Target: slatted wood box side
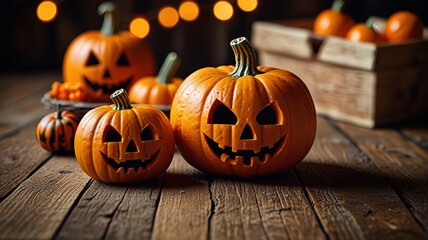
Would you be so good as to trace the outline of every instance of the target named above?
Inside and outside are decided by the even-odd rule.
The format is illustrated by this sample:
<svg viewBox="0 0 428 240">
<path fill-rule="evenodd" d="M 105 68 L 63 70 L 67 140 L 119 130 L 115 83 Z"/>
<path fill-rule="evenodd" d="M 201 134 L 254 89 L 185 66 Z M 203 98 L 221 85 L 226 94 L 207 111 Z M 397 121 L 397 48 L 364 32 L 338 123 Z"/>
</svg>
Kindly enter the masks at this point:
<svg viewBox="0 0 428 240">
<path fill-rule="evenodd" d="M 260 64 L 289 70 L 299 76 L 307 85 L 313 97 L 318 113 L 343 121 L 370 128 L 392 123 L 424 114 L 428 111 L 428 39 L 413 41 L 401 44 L 387 44 L 377 45 L 369 43 L 356 43 L 335 37 L 328 37 L 324 38 L 314 35 L 311 31 L 313 20 L 305 20 L 273 22 L 255 22 L 253 26 L 252 41 L 258 51 Z"/>
</svg>

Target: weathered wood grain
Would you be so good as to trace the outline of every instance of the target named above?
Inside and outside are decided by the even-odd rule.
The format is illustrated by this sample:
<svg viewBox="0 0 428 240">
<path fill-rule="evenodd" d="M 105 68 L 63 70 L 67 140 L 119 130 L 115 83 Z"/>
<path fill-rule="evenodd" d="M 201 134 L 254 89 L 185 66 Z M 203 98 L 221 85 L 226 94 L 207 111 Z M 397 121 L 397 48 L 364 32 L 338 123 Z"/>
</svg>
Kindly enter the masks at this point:
<svg viewBox="0 0 428 240">
<path fill-rule="evenodd" d="M 0 108 L 0 116 L 5 116 L 0 119 L 0 137 L 1 137 L 8 133 L 26 125 L 34 121 L 39 120 L 48 113 L 44 108 L 40 101 L 42 95 L 36 94 L 27 97 L 16 102 L 10 104 L 4 107 Z"/>
<path fill-rule="evenodd" d="M 393 130 L 385 129 L 380 129 L 371 131 L 342 123 L 336 124 L 345 132 L 351 136 L 359 147 L 373 162 L 380 171 L 382 176 L 392 183 L 399 193 L 404 199 L 410 210 L 415 216 L 427 233 L 428 231 L 428 173 L 427 169 L 428 161 L 428 152 L 415 144 L 402 137 L 399 133 Z M 422 131 L 418 131 L 423 135 Z"/>
<path fill-rule="evenodd" d="M 298 166 L 298 174 L 300 175 L 322 224 L 330 239 L 422 239 L 427 237 L 394 190 L 383 177 L 382 173 L 375 166 L 372 161 L 359 151 L 354 145 L 323 118 L 319 118 L 317 136 L 313 148 L 303 163 Z M 392 165 L 390 169 L 396 169 Z"/>
<path fill-rule="evenodd" d="M 152 234 L 153 224 L 161 189 L 161 187 L 163 180 L 163 176 L 161 176 L 150 182 L 143 184 L 129 187 L 114 215 L 106 234 L 106 239 L 149 239 Z"/>
<path fill-rule="evenodd" d="M 56 237 L 58 239 L 146 239 L 150 238 L 154 215 L 163 177 L 162 176 L 154 180 L 145 184 L 125 185 L 115 185 L 94 181 L 85 192 L 59 231 Z"/>
<path fill-rule="evenodd" d="M 39 95 L 40 100 L 44 93 L 50 90 L 50 85 L 55 81 L 61 81 L 60 72 L 53 72 L 51 73 L 38 73 L 30 74 L 32 73 L 10 74 L 0 74 L 0 107 L 4 107 L 8 105 L 22 100 L 36 94 Z"/>
<path fill-rule="evenodd" d="M 70 157 L 59 157 L 55 156 L 42 166 L 39 170 L 26 180 L 11 194 L 0 204 L 0 239 L 19 239 L 23 238 L 30 239 L 48 239 L 52 238 L 55 232 L 90 179 L 80 168 L 74 158 Z"/>
<path fill-rule="evenodd" d="M 33 123 L 24 128 L 16 134 L 7 138 L 0 139 L 0 147 L 1 151 L 0 158 L 0 200 L 3 200 L 6 195 L 7 195 L 23 181 L 29 176 L 51 156 L 50 152 L 45 150 L 37 143 L 36 136 L 36 123 Z"/>
<path fill-rule="evenodd" d="M 428 151 L 428 118 L 424 119 L 425 123 L 415 124 L 402 127 L 400 129 L 402 133 L 413 141 L 419 146 L 427 151 Z"/>
<path fill-rule="evenodd" d="M 286 174 L 278 176 L 252 181 L 246 180 L 218 179 L 212 180 L 211 189 L 215 206 L 213 210 L 213 215 L 210 227 L 212 239 L 321 239 L 326 238 L 318 222 L 314 212 L 304 193 L 297 176 L 292 170 Z"/>
<path fill-rule="evenodd" d="M 208 181 L 204 179 L 205 175 L 193 168 L 185 162 L 181 155 L 176 153 L 169 169 L 167 170 L 158 207 L 155 218 L 152 239 L 208 239 L 209 220 L 211 211 L 211 201 Z"/>
</svg>

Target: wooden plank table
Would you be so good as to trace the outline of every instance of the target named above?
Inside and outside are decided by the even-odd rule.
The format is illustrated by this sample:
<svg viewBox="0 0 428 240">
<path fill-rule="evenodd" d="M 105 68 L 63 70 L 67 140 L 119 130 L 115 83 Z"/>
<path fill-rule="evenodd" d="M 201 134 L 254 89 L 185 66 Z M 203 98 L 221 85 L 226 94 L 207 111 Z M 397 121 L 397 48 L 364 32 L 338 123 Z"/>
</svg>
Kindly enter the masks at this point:
<svg viewBox="0 0 428 240">
<path fill-rule="evenodd" d="M 46 112 L 39 100 L 49 88 L 51 82 L 60 78 L 60 74 L 0 75 L 0 152 L 0 181 L 0 239 L 80 239 L 308 239 L 428 239 L 428 124 L 414 124 L 370 130 L 338 122 L 318 116 L 318 129 L 315 143 L 304 161 L 286 174 L 251 180 L 215 177 L 198 171 L 186 163 L 179 153 L 175 153 L 173 161 L 166 173 L 151 182 L 131 185 L 110 185 L 92 180 L 79 167 L 74 156 L 55 156 L 44 150 L 35 141 L 35 126 Z"/>
</svg>

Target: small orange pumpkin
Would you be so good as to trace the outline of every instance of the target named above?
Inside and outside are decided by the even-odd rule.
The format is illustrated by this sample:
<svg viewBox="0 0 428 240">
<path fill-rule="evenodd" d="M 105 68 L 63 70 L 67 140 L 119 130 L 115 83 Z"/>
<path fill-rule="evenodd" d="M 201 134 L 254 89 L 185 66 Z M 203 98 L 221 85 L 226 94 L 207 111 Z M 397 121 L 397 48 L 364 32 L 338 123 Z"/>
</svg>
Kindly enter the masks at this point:
<svg viewBox="0 0 428 240">
<path fill-rule="evenodd" d="M 382 43 L 386 41 L 382 34 L 379 34 L 374 28 L 374 20 L 373 18 L 369 18 L 366 22 L 367 23 L 360 23 L 353 26 L 349 31 L 346 36 L 347 39 L 351 41 L 360 42 L 367 42 L 378 43 L 376 44 Z"/>
<path fill-rule="evenodd" d="M 344 0 L 335 0 L 331 8 L 332 9 L 327 9 L 323 11 L 316 17 L 313 28 L 314 32 L 320 35 L 327 36 L 334 36 L 345 37 L 347 33 L 355 23 L 353 19 L 349 16 L 343 13 L 342 12 L 342 8 L 344 4 Z"/>
<path fill-rule="evenodd" d="M 109 96 L 116 90 L 120 88 L 129 89 L 134 82 L 141 77 L 154 74 L 155 70 L 154 58 L 151 50 L 147 44 L 142 40 L 135 37 L 128 31 L 118 32 L 118 28 L 119 20 L 117 16 L 118 14 L 113 3 L 105 2 L 99 6 L 98 10 L 100 14 L 104 14 L 104 20 L 101 31 L 89 31 L 82 34 L 75 38 L 68 48 L 65 54 L 63 64 L 63 78 L 64 82 L 83 82 L 91 101 L 109 101 Z"/>
<path fill-rule="evenodd" d="M 125 90 L 119 89 L 110 96 L 115 105 L 102 106 L 95 108 L 86 113 L 79 125 L 76 132 L 75 141 L 75 153 L 77 161 L 85 173 L 97 180 L 109 183 L 125 183 L 141 181 L 152 179 L 163 173 L 169 166 L 173 157 L 175 144 L 171 126 L 168 119 L 163 112 L 156 108 L 149 105 L 131 105 Z"/>
<path fill-rule="evenodd" d="M 73 152 L 73 148 L 75 133 L 78 126 L 79 120 L 75 115 L 75 114 L 69 111 L 64 111 L 60 110 L 60 106 L 58 106 L 58 110 L 43 117 L 37 126 L 36 131 L 36 137 L 39 144 L 44 148 L 49 151 L 53 153 L 62 154 L 67 154 Z"/>
<path fill-rule="evenodd" d="M 180 64 L 180 60 L 175 52 L 170 52 L 167 56 L 157 76 L 152 76 L 144 77 L 138 80 L 134 83 L 129 92 L 129 97 L 132 102 L 144 104 L 161 105 L 170 105 L 178 88 L 183 81 L 181 78 L 176 78 L 174 77 L 178 69 Z"/>
<path fill-rule="evenodd" d="M 387 21 L 385 27 L 384 34 L 389 42 L 400 42 L 414 39 L 418 39 L 422 38 L 423 34 L 423 24 L 420 18 L 416 15 L 411 12 L 407 11 L 399 11 L 390 16 Z"/>
<path fill-rule="evenodd" d="M 178 90 L 171 107 L 171 121 L 177 145 L 184 158 L 193 166 L 203 171 L 214 174 L 245 177 L 262 176 L 285 172 L 301 161 L 309 151 L 314 140 L 316 129 L 316 115 L 313 101 L 309 92 L 302 80 L 289 71 L 267 67 L 257 67 L 257 58 L 255 50 L 244 36 L 233 40 L 231 44 L 236 60 L 236 66 L 222 66 L 215 68 L 209 67 L 200 69 L 188 76 Z"/>
</svg>

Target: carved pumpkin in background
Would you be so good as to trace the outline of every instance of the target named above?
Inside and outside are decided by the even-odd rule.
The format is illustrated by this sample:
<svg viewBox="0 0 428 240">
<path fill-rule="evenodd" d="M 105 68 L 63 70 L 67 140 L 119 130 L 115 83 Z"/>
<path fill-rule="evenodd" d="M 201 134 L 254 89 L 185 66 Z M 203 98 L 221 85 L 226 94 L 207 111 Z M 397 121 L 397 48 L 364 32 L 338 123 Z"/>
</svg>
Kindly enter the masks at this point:
<svg viewBox="0 0 428 240">
<path fill-rule="evenodd" d="M 282 173 L 293 167 L 302 160 L 311 148 L 316 133 L 316 117 L 314 105 L 309 92 L 304 83 L 295 75 L 289 71 L 267 67 L 257 67 L 257 56 L 250 43 L 244 38 L 239 38 L 232 41 L 231 45 L 235 54 L 236 67 L 228 66 L 222 66 L 215 68 L 209 67 L 198 70 L 189 76 L 178 89 L 171 108 L 171 121 L 177 145 L 182 155 L 191 165 L 205 172 L 223 175 L 232 175 L 244 177 L 250 177 Z"/>
<path fill-rule="evenodd" d="M 58 110 L 43 117 L 37 126 L 36 131 L 36 137 L 39 144 L 44 148 L 49 151 L 53 153 L 63 154 L 67 154 L 73 152 L 73 148 L 75 133 L 78 126 L 79 120 L 72 112 L 66 111 L 61 111 L 58 105 Z"/>
<path fill-rule="evenodd" d="M 175 144 L 172 129 L 168 119 L 159 109 L 148 105 L 131 105 L 125 90 L 122 89 L 115 92 L 111 97 L 115 105 L 103 106 L 90 110 L 82 119 L 77 130 L 75 138 L 75 152 L 76 158 L 80 166 L 88 175 L 97 180 L 109 183 L 125 183 L 141 181 L 152 179 L 162 174 L 167 169 L 171 162 L 173 156 Z"/>
<path fill-rule="evenodd" d="M 122 88 L 129 89 L 134 81 L 144 76 L 153 75 L 155 71 L 155 67 L 153 55 L 151 50 L 143 40 L 135 38 L 132 34 L 126 31 L 118 33 L 118 25 L 119 21 L 114 4 L 107 2 L 100 5 L 98 10 L 100 14 L 104 14 L 104 20 L 101 31 L 89 31 L 82 34 L 75 38 L 68 48 L 65 54 L 63 64 L 63 78 L 64 82 L 83 82 L 92 101 L 109 101 L 109 96 L 116 90 Z"/>
</svg>

